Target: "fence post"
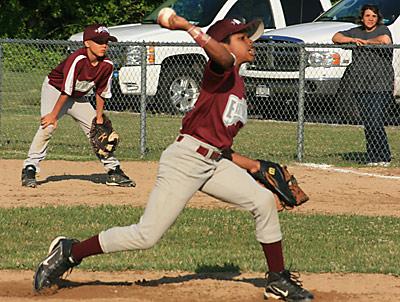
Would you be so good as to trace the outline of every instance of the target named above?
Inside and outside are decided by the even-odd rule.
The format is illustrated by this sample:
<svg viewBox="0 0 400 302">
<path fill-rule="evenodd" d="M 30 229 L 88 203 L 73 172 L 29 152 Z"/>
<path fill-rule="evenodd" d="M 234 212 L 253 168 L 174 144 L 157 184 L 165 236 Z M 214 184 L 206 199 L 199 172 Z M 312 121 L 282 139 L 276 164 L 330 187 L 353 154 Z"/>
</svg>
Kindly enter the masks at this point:
<svg viewBox="0 0 400 302">
<path fill-rule="evenodd" d="M 1 42 L 0 45 L 0 140 L 2 135 L 1 131 L 2 127 L 1 126 L 2 117 L 3 111 L 2 113 L 3 107 L 3 69 L 3 48 Z M 1 144 L 1 139 L 0 141 L 0 146 Z"/>
<path fill-rule="evenodd" d="M 305 120 L 304 116 L 305 90 L 305 79 L 306 57 L 305 45 L 300 45 L 300 51 L 299 74 L 299 93 L 298 102 L 299 100 L 298 109 L 298 116 L 297 139 L 297 159 L 300 163 L 303 161 L 304 149 L 304 124 Z"/>
<path fill-rule="evenodd" d="M 144 157 L 147 150 L 146 147 L 146 104 L 147 82 L 147 48 L 145 43 L 143 43 L 141 49 L 141 89 L 140 112 L 140 153 L 142 158 Z"/>
</svg>

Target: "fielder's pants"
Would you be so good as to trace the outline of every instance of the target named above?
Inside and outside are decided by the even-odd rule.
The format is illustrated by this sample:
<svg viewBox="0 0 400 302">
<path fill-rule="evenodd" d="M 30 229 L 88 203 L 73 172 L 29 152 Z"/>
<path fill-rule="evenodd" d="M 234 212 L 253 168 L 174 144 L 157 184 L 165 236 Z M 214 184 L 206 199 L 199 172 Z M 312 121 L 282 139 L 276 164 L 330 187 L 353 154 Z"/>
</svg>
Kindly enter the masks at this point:
<svg viewBox="0 0 400 302">
<path fill-rule="evenodd" d="M 58 116 L 58 121 L 66 114 L 71 116 L 79 125 L 88 138 L 92 120 L 96 115 L 96 111 L 88 101 L 83 98 L 77 99 L 69 98 L 61 110 Z M 32 165 L 36 167 L 36 172 L 40 171 L 39 163 L 46 157 L 49 142 L 55 130 L 53 124 L 43 129 L 40 125 L 34 137 L 28 152 L 28 157 L 24 162 L 23 166 Z M 61 92 L 48 83 L 48 79 L 47 76 L 42 85 L 41 98 L 41 116 L 44 116 L 52 111 L 61 93 Z M 101 160 L 106 170 L 113 170 L 121 163 L 113 156 Z"/>
<path fill-rule="evenodd" d="M 159 168 L 156 183 L 151 193 L 144 213 L 137 224 L 121 227 L 115 227 L 99 233 L 99 239 L 102 249 L 106 253 L 128 250 L 147 249 L 155 245 L 177 218 L 195 192 L 199 190 L 221 200 L 238 206 L 251 212 L 254 218 L 256 226 L 256 239 L 263 243 L 273 243 L 282 239 L 279 221 L 273 194 L 255 181 L 246 171 L 227 159 L 216 161 L 195 152 L 200 145 L 211 150 L 214 148 L 189 136 L 185 135 L 183 140 L 173 142 L 162 154 L 159 164 Z"/>
</svg>

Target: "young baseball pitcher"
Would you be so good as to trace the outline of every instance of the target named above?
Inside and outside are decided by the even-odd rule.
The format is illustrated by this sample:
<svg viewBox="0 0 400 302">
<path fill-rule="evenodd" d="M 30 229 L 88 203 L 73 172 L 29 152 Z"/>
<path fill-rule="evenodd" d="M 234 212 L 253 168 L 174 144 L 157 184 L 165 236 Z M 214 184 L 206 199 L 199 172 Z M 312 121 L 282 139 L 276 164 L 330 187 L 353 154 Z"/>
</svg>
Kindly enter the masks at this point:
<svg viewBox="0 0 400 302">
<path fill-rule="evenodd" d="M 259 161 L 248 158 L 232 150 L 233 139 L 247 121 L 247 108 L 244 83 L 239 74 L 241 64 L 253 61 L 255 57 L 253 43 L 263 32 L 264 27 L 262 21 L 255 20 L 246 24 L 234 19 L 226 19 L 216 22 L 206 33 L 173 12 L 167 17 L 159 18 L 160 25 L 171 30 L 186 30 L 210 57 L 205 69 L 199 97 L 194 107 L 183 119 L 181 130 L 175 141 L 163 151 L 159 163 L 158 175 L 144 212 L 138 223 L 123 227 L 113 227 L 83 241 L 59 236 L 51 243 L 48 256 L 39 264 L 34 276 L 34 289 L 38 291 L 51 286 L 68 270 L 77 265 L 85 258 L 92 255 L 130 250 L 147 249 L 155 245 L 174 222 L 192 196 L 199 190 L 221 200 L 248 210 L 254 217 L 256 228 L 256 238 L 261 244 L 268 267 L 266 279 L 265 296 L 288 301 L 311 301 L 314 295 L 302 287 L 298 279 L 290 271 L 285 269 L 282 248 L 282 235 L 273 193 L 257 183 L 250 174 L 260 170 Z"/>
<path fill-rule="evenodd" d="M 84 46 L 74 52 L 49 73 L 43 82 L 41 94 L 41 124 L 34 137 L 28 153 L 28 158 L 24 161 L 21 179 L 23 187 L 37 187 L 36 175 L 39 171 L 39 163 L 46 157 L 48 144 L 57 126 L 57 121 L 66 114 L 71 116 L 80 126 L 88 138 L 93 120 L 96 116 L 96 124 L 103 124 L 103 111 L 105 99 L 111 97 L 111 80 L 113 69 L 113 63 L 106 56 L 109 41 L 117 42 L 116 38 L 110 35 L 109 30 L 104 25 L 94 24 L 85 28 L 83 36 Z M 135 183 L 121 170 L 119 161 L 112 154 L 106 158 L 99 158 L 108 172 L 106 185 L 133 187 Z M 88 100 L 83 97 L 94 88 L 96 93 L 96 111 Z"/>
</svg>

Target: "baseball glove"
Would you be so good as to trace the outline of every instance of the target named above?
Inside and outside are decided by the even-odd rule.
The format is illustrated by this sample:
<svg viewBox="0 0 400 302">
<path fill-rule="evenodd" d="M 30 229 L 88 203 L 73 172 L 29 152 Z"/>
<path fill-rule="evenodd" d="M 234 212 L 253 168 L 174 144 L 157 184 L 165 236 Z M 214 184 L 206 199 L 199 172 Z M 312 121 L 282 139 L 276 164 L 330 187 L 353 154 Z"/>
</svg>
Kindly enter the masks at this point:
<svg viewBox="0 0 400 302">
<path fill-rule="evenodd" d="M 92 121 L 90 132 L 90 142 L 94 151 L 94 152 L 99 159 L 106 159 L 112 155 L 116 148 L 119 142 L 119 136 L 114 130 L 112 126 L 111 120 L 103 114 L 103 124 L 97 124 L 95 117 Z"/>
<path fill-rule="evenodd" d="M 280 164 L 263 160 L 259 160 L 260 164 L 260 170 L 252 174 L 253 178 L 275 194 L 275 199 L 278 211 L 281 211 L 285 209 L 290 210 L 297 206 L 298 206 L 309 200 L 309 198 L 304 191 L 300 188 L 296 179 L 288 170 L 286 166 L 281 166 Z"/>
</svg>

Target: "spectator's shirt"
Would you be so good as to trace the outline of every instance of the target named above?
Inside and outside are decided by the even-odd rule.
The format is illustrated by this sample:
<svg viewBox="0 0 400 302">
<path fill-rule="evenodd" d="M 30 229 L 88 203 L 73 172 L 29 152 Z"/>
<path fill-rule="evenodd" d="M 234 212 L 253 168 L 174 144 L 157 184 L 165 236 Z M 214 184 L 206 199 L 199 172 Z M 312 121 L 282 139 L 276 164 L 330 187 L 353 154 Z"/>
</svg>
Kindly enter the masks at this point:
<svg viewBox="0 0 400 302">
<path fill-rule="evenodd" d="M 352 64 L 347 68 L 345 76 L 348 80 L 354 91 L 393 91 L 394 87 L 394 70 L 392 65 L 393 53 L 393 49 L 370 46 L 360 46 L 352 49 Z M 392 34 L 386 25 L 378 25 L 374 31 L 370 32 L 365 31 L 363 26 L 356 27 L 345 31 L 341 31 L 340 33 L 348 37 L 364 39 L 365 40 L 372 39 L 382 35 L 388 35 L 392 41 Z"/>
<path fill-rule="evenodd" d="M 203 80 L 201 86 L 201 91 L 193 109 L 184 116 L 182 123 L 182 127 L 180 132 L 183 134 L 188 134 L 204 142 L 214 146 L 220 149 L 226 149 L 231 147 L 233 143 L 233 139 L 237 134 L 240 129 L 247 121 L 247 103 L 245 97 L 245 88 L 243 80 L 239 74 L 239 67 L 234 66 L 220 74 L 213 71 L 211 67 L 212 63 L 208 62 L 205 68 Z"/>
<path fill-rule="evenodd" d="M 101 58 L 95 67 L 91 64 L 87 55 L 87 48 L 82 48 L 77 50 L 67 57 L 66 59 L 50 72 L 48 76 L 50 84 L 63 93 L 73 97 L 81 97 L 85 95 L 94 88 L 97 94 L 104 98 L 111 98 L 111 84 L 113 68 L 113 64 L 112 61 L 105 57 Z"/>
</svg>

